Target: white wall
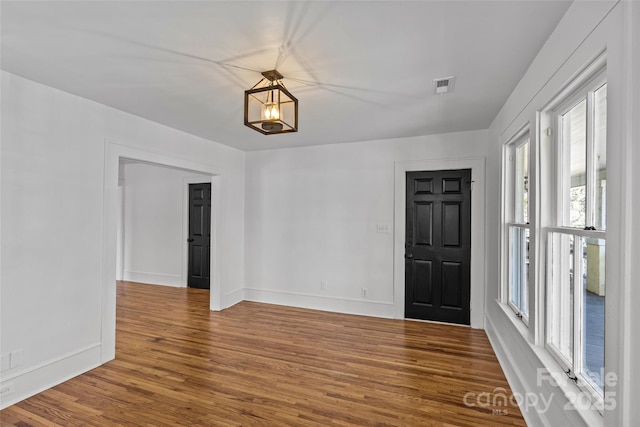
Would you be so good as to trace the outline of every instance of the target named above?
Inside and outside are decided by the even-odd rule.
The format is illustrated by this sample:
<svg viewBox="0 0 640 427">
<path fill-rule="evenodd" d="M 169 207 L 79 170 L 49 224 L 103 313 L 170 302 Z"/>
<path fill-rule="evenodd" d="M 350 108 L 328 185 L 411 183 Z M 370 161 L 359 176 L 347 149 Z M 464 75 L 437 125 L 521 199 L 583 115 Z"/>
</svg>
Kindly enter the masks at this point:
<svg viewBox="0 0 640 427">
<path fill-rule="evenodd" d="M 149 153 L 164 159 L 201 164 L 220 171 L 221 215 L 220 240 L 225 249 L 219 256 L 221 294 L 225 296 L 239 292 L 244 284 L 244 153 L 107 107 L 22 78 L 2 71 L 1 76 L 2 97 L 1 111 L 2 127 L 1 190 L 2 268 L 1 273 L 0 351 L 3 356 L 14 353 L 15 366 L 2 372 L 1 385 L 11 384 L 12 391 L 1 399 L 2 408 L 96 366 L 114 356 L 113 342 L 108 339 L 107 348 L 101 348 L 106 335 L 115 333 L 115 321 L 104 314 L 115 313 L 113 283 L 104 277 L 115 277 L 115 224 L 113 228 L 113 254 L 102 254 L 105 245 L 103 230 L 111 230 L 107 225 L 116 222 L 117 208 L 114 201 L 112 212 L 104 206 L 107 189 L 117 190 L 117 161 L 109 163 L 106 156 L 115 145 L 105 143 L 105 138 L 116 141 L 120 150 Z"/>
<path fill-rule="evenodd" d="M 404 234 L 404 230 L 394 230 L 394 165 L 398 162 L 423 160 L 482 158 L 486 155 L 487 131 L 474 131 L 421 137 L 254 152 L 247 153 L 245 298 L 251 300 L 376 316 L 394 317 L 394 233 Z M 377 233 L 377 224 L 389 225 L 390 234 Z M 486 203 L 497 203 L 497 195 Z M 362 297 L 362 287 L 368 291 L 366 297 Z M 322 289 L 322 281 L 326 282 L 326 289 Z"/>
<path fill-rule="evenodd" d="M 188 213 L 184 202 L 187 189 L 186 179 L 191 178 L 204 182 L 210 181 L 210 177 L 205 175 L 200 176 L 181 170 L 142 163 L 127 163 L 120 165 L 124 170 L 124 280 L 171 286 L 186 286 L 185 267 L 183 257 L 186 245 L 184 225 Z"/>
<path fill-rule="evenodd" d="M 541 110 L 588 64 L 605 50 L 607 55 L 608 101 L 608 158 L 607 207 L 608 217 L 607 242 L 607 276 L 605 369 L 616 374 L 619 380 L 617 386 L 606 388 L 615 400 L 615 408 L 605 412 L 603 417 L 593 411 L 577 411 L 564 408 L 568 402 L 567 393 L 577 393 L 570 384 L 561 389 L 547 382 L 538 383 L 537 369 L 548 369 L 559 374 L 559 369 L 544 350 L 543 322 L 533 314 L 528 330 L 497 301 L 500 295 L 500 222 L 501 212 L 499 206 L 489 206 L 486 217 L 495 219 L 489 226 L 488 236 L 496 236 L 487 265 L 488 276 L 486 330 L 514 391 L 523 395 L 527 393 L 552 401 L 549 410 L 543 411 L 534 407 L 522 408 L 529 425 L 634 425 L 638 418 L 637 397 L 640 392 L 637 365 L 638 337 L 631 330 L 638 322 L 630 323 L 632 310 L 640 303 L 636 290 L 637 275 L 629 274 L 632 254 L 631 249 L 632 218 L 639 215 L 638 207 L 631 204 L 638 196 L 638 187 L 633 188 L 631 158 L 633 136 L 628 131 L 637 120 L 638 114 L 629 108 L 630 83 L 636 81 L 640 71 L 637 63 L 632 65 L 630 55 L 634 48 L 638 51 L 637 28 L 639 24 L 637 10 L 634 19 L 630 13 L 632 2 L 577 2 L 573 3 L 508 100 L 489 130 L 491 146 L 487 169 L 493 175 L 487 179 L 499 181 L 502 146 L 522 126 L 529 122 L 535 148 L 538 134 L 536 112 Z M 543 304 L 544 290 L 532 288 L 530 300 L 537 298 L 539 304 Z M 544 257 L 544 242 L 538 240 L 538 251 L 532 255 Z M 544 271 L 533 270 L 533 274 L 544 278 Z M 631 34 L 631 28 L 635 28 L 635 40 Z M 533 176 L 534 196 L 537 184 Z M 637 106 L 638 96 L 636 87 L 635 101 Z M 637 143 L 637 123 L 635 138 Z"/>
<path fill-rule="evenodd" d="M 624 178 L 626 183 L 625 200 L 626 198 L 625 227 L 624 266 L 622 272 L 624 278 L 622 284 L 623 290 L 621 300 L 622 313 L 620 321 L 614 327 L 620 326 L 621 320 L 624 324 L 621 340 L 625 345 L 620 364 L 625 375 L 625 383 L 620 388 L 622 409 L 619 415 L 620 424 L 632 425 L 640 419 L 640 406 L 637 401 L 640 394 L 640 365 L 638 361 L 640 353 L 640 335 L 637 330 L 640 323 L 640 288 L 639 284 L 640 272 L 640 221 L 640 184 L 640 130 L 640 82 L 638 78 L 640 71 L 640 4 L 636 2 L 628 2 L 625 13 L 627 36 L 626 52 L 629 56 L 628 67 L 625 82 L 626 92 L 628 102 L 625 106 L 627 120 L 625 128 L 628 133 L 623 155 L 626 160 Z"/>
</svg>

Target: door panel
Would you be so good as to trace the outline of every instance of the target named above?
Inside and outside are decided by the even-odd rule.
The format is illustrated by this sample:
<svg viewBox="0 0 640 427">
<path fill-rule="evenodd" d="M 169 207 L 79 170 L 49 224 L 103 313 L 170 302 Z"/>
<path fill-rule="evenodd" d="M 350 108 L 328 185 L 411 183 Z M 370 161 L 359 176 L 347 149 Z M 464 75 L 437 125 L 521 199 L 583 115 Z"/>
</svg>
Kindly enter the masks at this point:
<svg viewBox="0 0 640 427">
<path fill-rule="evenodd" d="M 442 264 L 442 280 L 441 284 L 442 294 L 442 306 L 461 309 L 461 299 L 462 267 L 461 263 L 444 261 Z"/>
<path fill-rule="evenodd" d="M 416 203 L 415 208 L 415 216 L 414 220 L 415 224 L 414 233 L 414 241 L 416 245 L 432 245 L 432 203 Z"/>
<path fill-rule="evenodd" d="M 460 194 L 462 190 L 462 179 L 457 177 L 453 178 L 442 178 L 442 194 Z"/>
<path fill-rule="evenodd" d="M 412 172 L 407 173 L 406 187 L 405 288 L 405 317 L 465 324 L 470 324 L 470 259 L 471 237 L 471 170 L 466 170 L 446 171 Z"/>
<path fill-rule="evenodd" d="M 424 179 L 416 179 L 414 182 L 415 193 L 418 194 L 428 194 L 432 193 L 433 184 L 433 180 L 431 178 L 428 178 Z"/>
<path fill-rule="evenodd" d="M 422 286 L 414 288 L 414 301 L 423 304 L 432 304 L 432 261 L 417 261 L 413 263 L 414 276 L 422 285 Z"/>
<path fill-rule="evenodd" d="M 211 183 L 189 184 L 189 231 L 188 246 L 189 244 L 188 274 L 187 285 L 191 287 L 206 289 L 210 289 L 210 234 L 211 212 Z"/>
<path fill-rule="evenodd" d="M 202 277 L 204 274 L 202 262 L 204 255 L 202 246 L 191 245 L 191 256 L 190 254 L 191 261 L 191 277 Z"/>
<path fill-rule="evenodd" d="M 192 204 L 191 207 L 192 211 L 190 220 L 191 222 L 191 232 L 192 236 L 204 237 L 205 232 L 204 227 L 204 205 L 200 204 Z"/>
<path fill-rule="evenodd" d="M 443 238 L 443 246 L 460 247 L 461 221 L 461 207 L 459 202 L 443 202 L 443 228 L 442 232 Z"/>
</svg>

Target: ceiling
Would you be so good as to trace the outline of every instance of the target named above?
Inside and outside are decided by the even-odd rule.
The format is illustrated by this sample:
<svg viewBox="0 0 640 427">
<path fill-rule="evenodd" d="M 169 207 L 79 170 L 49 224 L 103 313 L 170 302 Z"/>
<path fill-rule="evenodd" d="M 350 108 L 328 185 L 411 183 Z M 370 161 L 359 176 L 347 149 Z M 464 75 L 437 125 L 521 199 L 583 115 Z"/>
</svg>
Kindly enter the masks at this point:
<svg viewBox="0 0 640 427">
<path fill-rule="evenodd" d="M 244 150 L 255 150 L 403 137 L 487 128 L 570 4 L 566 1 L 474 1 L 190 1 L 82 1 L 58 2 L 4 1 L 0 2 L 1 69 L 204 138 Z M 285 76 L 284 84 L 299 100 L 299 133 L 264 136 L 243 125 L 243 92 L 261 79 L 260 72 L 276 68 Z M 433 79 L 454 75 L 454 89 L 446 95 L 433 94 Z"/>
</svg>

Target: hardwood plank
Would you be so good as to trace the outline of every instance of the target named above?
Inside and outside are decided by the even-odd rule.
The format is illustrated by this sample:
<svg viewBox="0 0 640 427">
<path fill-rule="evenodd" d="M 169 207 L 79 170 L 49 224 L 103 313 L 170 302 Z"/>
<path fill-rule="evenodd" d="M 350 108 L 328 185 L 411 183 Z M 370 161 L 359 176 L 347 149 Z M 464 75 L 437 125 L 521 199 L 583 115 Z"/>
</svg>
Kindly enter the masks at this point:
<svg viewBox="0 0 640 427">
<path fill-rule="evenodd" d="M 173 288 L 119 281 L 117 295 L 117 343 L 115 360 L 2 411 L 0 417 L 3 426 L 136 425 L 197 425 L 210 426 L 261 425 L 350 426 L 359 425 L 400 426 L 521 426 L 526 424 L 516 406 L 468 407 L 463 399 L 468 392 L 493 394 L 503 388 L 508 397 L 511 392 L 484 332 L 463 327 L 419 322 L 373 318 L 247 302 L 243 302 L 222 312 L 209 312 L 209 292 L 204 290 Z M 494 415 L 493 410 L 503 411 L 507 415 Z"/>
</svg>

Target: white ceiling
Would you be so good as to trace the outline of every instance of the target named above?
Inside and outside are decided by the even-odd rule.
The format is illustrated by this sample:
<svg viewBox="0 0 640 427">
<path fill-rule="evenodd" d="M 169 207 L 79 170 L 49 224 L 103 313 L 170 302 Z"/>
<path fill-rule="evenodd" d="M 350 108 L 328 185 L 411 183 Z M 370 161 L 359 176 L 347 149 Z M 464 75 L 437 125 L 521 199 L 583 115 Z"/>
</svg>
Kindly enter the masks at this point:
<svg viewBox="0 0 640 427">
<path fill-rule="evenodd" d="M 241 150 L 254 150 L 391 138 L 487 128 L 569 5 L 569 1 L 472 1 L 256 1 L 162 1 L 0 2 L 1 36 L 1 69 L 116 108 Z M 243 92 L 261 79 L 260 72 L 275 68 L 283 74 L 286 87 L 300 100 L 299 133 L 265 136 L 243 126 Z M 432 79 L 455 75 L 454 91 L 445 95 L 433 95 Z"/>
</svg>

